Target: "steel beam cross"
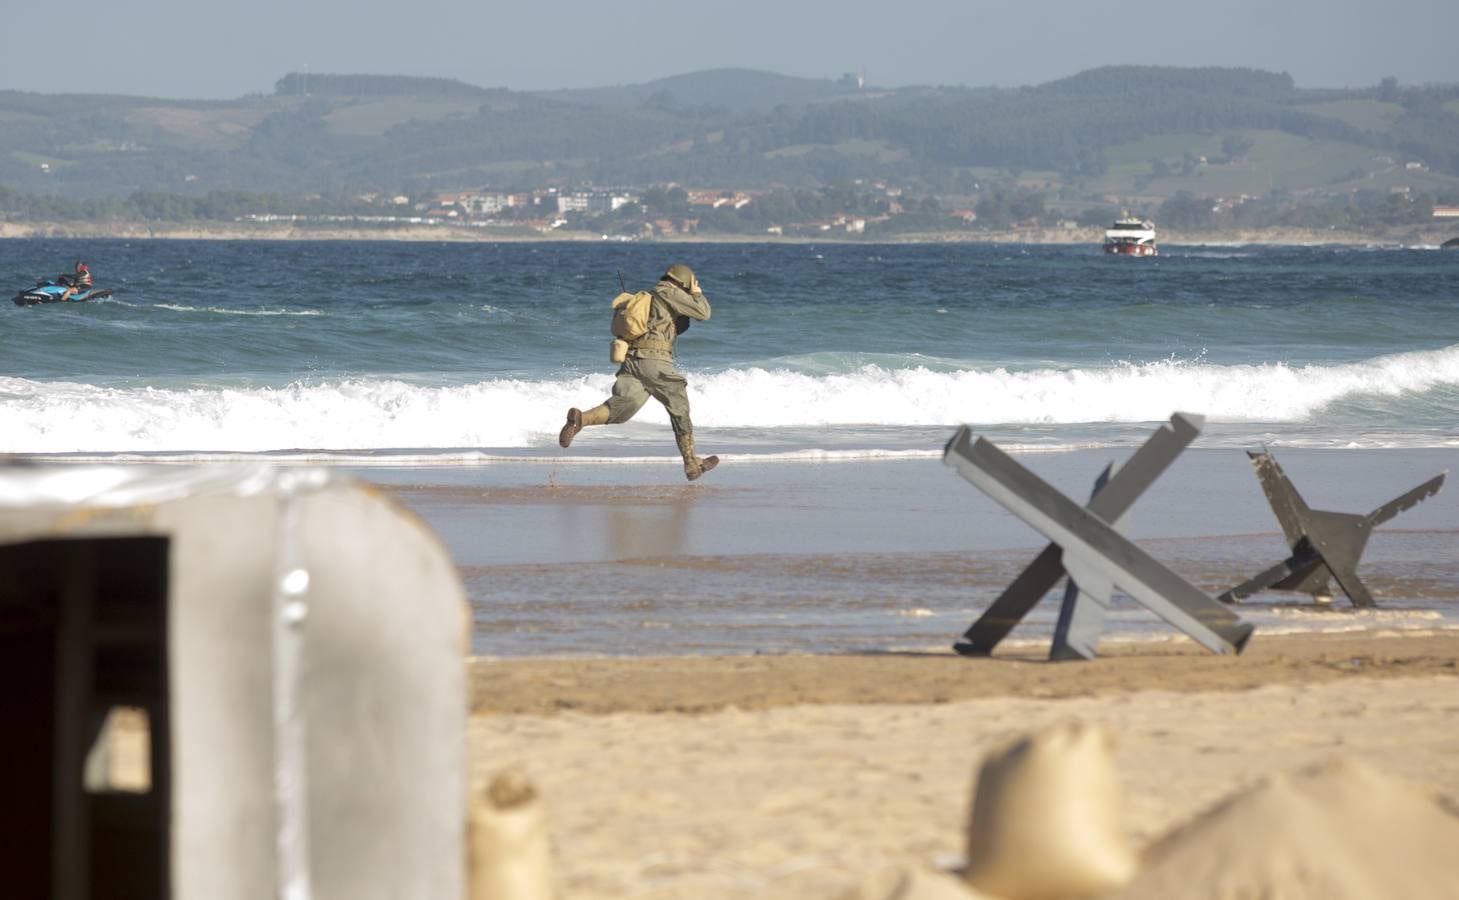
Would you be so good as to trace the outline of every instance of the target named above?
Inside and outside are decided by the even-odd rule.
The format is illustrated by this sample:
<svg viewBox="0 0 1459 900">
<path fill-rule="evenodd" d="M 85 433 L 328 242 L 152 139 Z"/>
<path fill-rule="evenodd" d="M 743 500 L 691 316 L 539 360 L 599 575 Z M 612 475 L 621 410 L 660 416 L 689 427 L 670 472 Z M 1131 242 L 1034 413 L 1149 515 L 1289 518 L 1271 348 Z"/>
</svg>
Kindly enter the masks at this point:
<svg viewBox="0 0 1459 900">
<path fill-rule="evenodd" d="M 1310 593 L 1315 597 L 1331 598 L 1330 581 L 1336 581 L 1355 607 L 1372 607 L 1377 604 L 1355 570 L 1374 527 L 1438 493 L 1446 477 L 1443 472 L 1365 515 L 1313 510 L 1308 506 L 1270 453 L 1247 451 L 1265 493 L 1293 555 L 1220 595 L 1219 600 L 1230 604 L 1267 589 Z"/>
<path fill-rule="evenodd" d="M 1196 436 L 1203 421 L 1200 417 L 1177 413 L 1147 441 L 1122 469 L 1102 476 L 1088 507 L 1082 507 L 1047 484 L 984 438 L 975 439 L 967 426 L 959 430 L 945 448 L 944 461 L 980 489 L 1050 539 L 1050 543 L 966 632 L 967 641 L 954 646 L 963 655 L 987 655 L 1066 573 L 1070 577 L 1050 659 L 1093 658 L 1113 589 L 1118 588 L 1214 653 L 1240 652 L 1254 628 L 1119 534 L 1115 526 L 1134 501 Z"/>
</svg>

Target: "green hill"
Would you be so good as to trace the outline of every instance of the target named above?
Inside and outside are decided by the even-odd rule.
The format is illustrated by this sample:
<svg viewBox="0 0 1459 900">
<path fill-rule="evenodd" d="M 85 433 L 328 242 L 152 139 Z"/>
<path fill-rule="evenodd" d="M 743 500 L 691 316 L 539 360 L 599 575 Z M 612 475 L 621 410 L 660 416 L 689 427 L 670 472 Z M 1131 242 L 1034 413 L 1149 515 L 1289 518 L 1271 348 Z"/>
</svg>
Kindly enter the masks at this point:
<svg viewBox="0 0 1459 900">
<path fill-rule="evenodd" d="M 1154 66 L 1106 66 L 1082 72 L 1038 87 L 1040 92 L 1069 97 L 1102 98 L 1125 96 L 1137 99 L 1150 97 L 1152 92 L 1157 94 L 1174 93 L 1212 96 L 1224 98 L 1242 97 L 1281 101 L 1290 98 L 1295 90 L 1294 82 L 1289 75 L 1244 68 L 1201 67 L 1189 68 Z"/>
<path fill-rule="evenodd" d="M 331 196 L 364 192 L 415 193 L 491 186 L 506 189 L 587 184 L 641 186 L 674 182 L 690 186 L 752 189 L 879 180 L 922 194 L 969 198 L 990 183 L 1036 185 L 1058 209 L 1132 196 L 1155 203 L 1186 191 L 1201 196 L 1295 192 L 1321 198 L 1364 189 L 1444 192 L 1459 186 L 1459 85 L 1310 91 L 1296 88 L 1288 75 L 1247 69 L 1108 66 L 1035 87 L 866 89 L 849 80 L 805 79 L 743 69 L 718 69 L 617 87 L 538 93 L 479 87 L 448 79 L 289 73 L 272 93 L 219 102 L 0 92 L 0 186 L 18 194 L 95 199 L 147 191 L 199 196 L 228 191 Z"/>
<path fill-rule="evenodd" d="M 725 68 L 678 75 L 630 85 L 549 92 L 541 96 L 581 105 L 623 108 L 651 105 L 666 109 L 693 110 L 715 110 L 733 113 L 756 111 L 767 112 L 781 106 L 798 106 L 854 96 L 859 92 L 856 85 L 845 80 L 807 79 L 748 69 Z"/>
</svg>

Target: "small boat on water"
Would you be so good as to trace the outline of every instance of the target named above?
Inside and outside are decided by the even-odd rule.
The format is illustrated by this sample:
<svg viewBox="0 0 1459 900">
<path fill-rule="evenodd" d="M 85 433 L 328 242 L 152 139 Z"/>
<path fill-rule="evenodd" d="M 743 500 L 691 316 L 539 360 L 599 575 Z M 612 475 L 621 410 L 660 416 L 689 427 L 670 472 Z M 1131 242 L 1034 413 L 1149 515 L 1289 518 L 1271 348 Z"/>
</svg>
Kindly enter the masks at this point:
<svg viewBox="0 0 1459 900">
<path fill-rule="evenodd" d="M 1441 246 L 1441 249 L 1454 249 L 1459 250 L 1459 237 L 1457 237 L 1444 242 Z"/>
<path fill-rule="evenodd" d="M 103 299 L 112 295 L 112 289 L 100 289 L 89 287 L 67 295 L 69 284 L 50 281 L 41 281 L 33 288 L 23 290 L 12 299 L 17 306 L 31 306 L 45 303 L 66 302 L 78 302 L 94 299 Z"/>
<path fill-rule="evenodd" d="M 1119 218 L 1106 230 L 1103 248 L 1105 253 L 1109 254 L 1135 256 L 1157 256 L 1158 252 L 1153 222 L 1126 215 Z"/>
</svg>

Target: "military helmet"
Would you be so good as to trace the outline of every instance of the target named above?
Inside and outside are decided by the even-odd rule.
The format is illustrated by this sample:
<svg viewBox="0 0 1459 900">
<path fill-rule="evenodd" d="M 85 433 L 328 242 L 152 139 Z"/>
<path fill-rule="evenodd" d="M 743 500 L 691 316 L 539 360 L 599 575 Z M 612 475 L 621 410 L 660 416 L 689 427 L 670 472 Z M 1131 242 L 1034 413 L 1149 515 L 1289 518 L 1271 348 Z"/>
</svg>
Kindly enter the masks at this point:
<svg viewBox="0 0 1459 900">
<path fill-rule="evenodd" d="M 688 265 L 676 263 L 670 266 L 665 273 L 665 277 L 677 283 L 686 290 L 689 290 L 694 282 L 695 275 L 693 271 Z"/>
</svg>

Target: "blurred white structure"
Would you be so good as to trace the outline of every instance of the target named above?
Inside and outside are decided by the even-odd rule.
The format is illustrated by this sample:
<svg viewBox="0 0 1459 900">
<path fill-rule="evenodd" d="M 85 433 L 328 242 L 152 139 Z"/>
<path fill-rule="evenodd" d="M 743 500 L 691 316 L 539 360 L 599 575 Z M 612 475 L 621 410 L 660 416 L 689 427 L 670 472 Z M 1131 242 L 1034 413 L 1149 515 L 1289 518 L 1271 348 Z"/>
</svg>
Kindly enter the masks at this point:
<svg viewBox="0 0 1459 900">
<path fill-rule="evenodd" d="M 254 467 L 185 468 L 9 465 L 0 467 L 0 717 L 5 724 L 7 799 L 0 811 L 0 846 L 7 847 L 7 895 L 58 899 L 147 896 L 203 900 L 462 897 L 465 891 L 467 606 L 448 553 L 417 519 L 368 487 L 313 470 Z M 141 778 L 108 782 L 103 721 L 118 707 L 139 726 Z"/>
</svg>

